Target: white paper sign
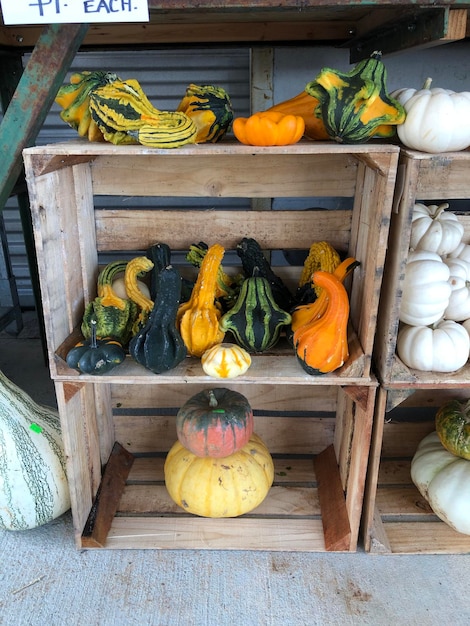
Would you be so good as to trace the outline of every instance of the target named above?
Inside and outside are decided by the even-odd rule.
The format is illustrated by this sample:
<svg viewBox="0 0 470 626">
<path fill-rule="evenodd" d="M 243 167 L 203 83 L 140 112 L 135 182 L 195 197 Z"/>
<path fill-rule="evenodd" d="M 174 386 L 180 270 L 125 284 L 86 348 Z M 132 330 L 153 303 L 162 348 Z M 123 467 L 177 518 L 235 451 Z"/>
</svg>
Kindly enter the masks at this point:
<svg viewBox="0 0 470 626">
<path fill-rule="evenodd" d="M 3 21 L 5 25 L 34 24 L 113 22 L 149 22 L 148 0 L 0 0 L 3 14 Z"/>
</svg>

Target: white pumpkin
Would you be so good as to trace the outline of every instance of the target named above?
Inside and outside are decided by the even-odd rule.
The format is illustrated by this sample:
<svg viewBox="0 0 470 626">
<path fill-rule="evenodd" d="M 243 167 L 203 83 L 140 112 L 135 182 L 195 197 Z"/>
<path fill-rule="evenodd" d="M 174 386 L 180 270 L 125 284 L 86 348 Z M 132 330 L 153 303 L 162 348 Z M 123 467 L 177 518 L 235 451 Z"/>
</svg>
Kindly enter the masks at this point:
<svg viewBox="0 0 470 626">
<path fill-rule="evenodd" d="M 70 507 L 70 499 L 65 467 L 65 461 L 58 412 L 52 409 L 40 406 L 0 371 L 0 528 L 7 530 L 24 530 L 34 528 L 49 522 L 66 512 Z"/>
<path fill-rule="evenodd" d="M 446 450 L 440 441 L 435 431 L 425 437 L 419 444 L 411 464 L 411 479 L 437 516 L 457 531 L 464 534 L 470 534 L 470 461 L 456 456 Z"/>
<path fill-rule="evenodd" d="M 464 260 L 470 263 L 470 245 L 463 242 L 461 242 L 454 251 L 450 252 L 448 256 L 451 258 L 459 258 Z"/>
<path fill-rule="evenodd" d="M 442 318 L 445 310 L 448 306 L 451 292 L 451 287 L 449 283 L 450 272 L 449 268 L 438 254 L 422 250 L 416 250 L 409 253 L 408 260 L 406 264 L 399 318 L 404 323 L 416 326 L 425 326 L 436 322 Z"/>
<path fill-rule="evenodd" d="M 405 108 L 406 116 L 404 123 L 397 126 L 398 137 L 406 147 L 430 153 L 439 153 L 463 150 L 470 146 L 470 92 L 458 92 L 441 88 L 431 88 L 432 79 L 428 78 L 422 89 L 416 90 L 407 88 L 394 91 L 391 96 L 397 99 Z"/>
<path fill-rule="evenodd" d="M 470 318 L 470 263 L 460 258 L 448 258 L 443 260 L 450 270 L 449 282 L 452 290 L 450 295 L 449 304 L 444 313 L 444 318 L 456 321 L 463 321 Z"/>
<path fill-rule="evenodd" d="M 400 328 L 397 339 L 397 353 L 400 358 L 408 367 L 419 370 L 447 373 L 456 371 L 465 365 L 470 355 L 470 337 L 466 329 L 460 324 L 451 320 L 442 320 L 432 326 L 410 326 L 405 324 Z"/>
<path fill-rule="evenodd" d="M 441 256 L 451 253 L 458 247 L 461 242 L 464 232 L 464 227 L 453 212 L 444 210 L 449 208 L 449 204 L 445 203 L 438 205 L 431 205 L 427 206 L 421 203 L 415 203 L 413 211 L 410 244 L 410 249 L 421 249 L 436 253 Z"/>
</svg>

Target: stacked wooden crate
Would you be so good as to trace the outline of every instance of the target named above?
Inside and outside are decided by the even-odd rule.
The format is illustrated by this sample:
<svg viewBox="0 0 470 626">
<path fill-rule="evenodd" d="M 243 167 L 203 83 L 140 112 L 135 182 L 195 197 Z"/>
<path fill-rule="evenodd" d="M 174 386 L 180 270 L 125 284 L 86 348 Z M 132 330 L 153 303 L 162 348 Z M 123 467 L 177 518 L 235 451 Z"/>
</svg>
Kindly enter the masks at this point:
<svg viewBox="0 0 470 626">
<path fill-rule="evenodd" d="M 468 179 L 470 151 L 433 155 L 403 149 L 400 156 L 399 173 L 390 229 L 390 236 L 384 274 L 374 355 L 380 386 L 377 396 L 376 415 L 369 470 L 364 520 L 364 537 L 366 549 L 376 552 L 429 553 L 454 553 L 470 551 L 470 537 L 456 532 L 437 518 L 411 481 L 410 464 L 419 442 L 434 429 L 434 411 L 447 400 L 453 398 L 464 400 L 470 398 L 470 364 L 451 374 L 411 370 L 398 358 L 396 350 L 402 289 L 411 233 L 411 220 L 415 201 L 430 204 L 446 202 L 457 212 L 464 227 L 463 243 L 470 243 L 470 213 L 466 215 L 458 201 L 470 198 Z"/>
</svg>

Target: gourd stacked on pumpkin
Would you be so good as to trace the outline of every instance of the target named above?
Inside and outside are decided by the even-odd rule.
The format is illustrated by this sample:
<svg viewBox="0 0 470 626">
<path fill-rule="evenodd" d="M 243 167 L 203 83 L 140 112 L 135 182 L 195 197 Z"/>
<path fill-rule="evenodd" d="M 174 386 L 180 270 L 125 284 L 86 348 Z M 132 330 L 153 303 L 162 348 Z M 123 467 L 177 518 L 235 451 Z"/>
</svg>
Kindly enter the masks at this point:
<svg viewBox="0 0 470 626">
<path fill-rule="evenodd" d="M 216 388 L 202 391 L 189 399 L 177 412 L 176 427 L 178 440 L 171 448 L 166 458 L 164 466 L 165 483 L 170 496 L 176 504 L 188 512 L 205 517 L 235 517 L 247 513 L 255 508 L 265 499 L 273 482 L 274 470 L 272 458 L 265 444 L 253 431 L 253 412 L 247 399 L 241 394 L 226 388 Z"/>
<path fill-rule="evenodd" d="M 411 478 L 436 515 L 458 532 L 470 535 L 470 401 L 463 403 L 457 400 L 450 400 L 443 404 L 436 413 L 435 422 L 436 430 L 425 437 L 420 443 L 412 460 L 411 469 Z"/>
<path fill-rule="evenodd" d="M 400 324 L 397 340 L 397 354 L 408 367 L 422 371 L 453 372 L 466 365 L 470 352 L 470 263 L 459 254 L 466 254 L 466 244 L 462 245 L 464 230 L 456 215 L 447 210 L 449 204 L 431 205 L 416 203 L 413 212 L 409 255 L 407 260 L 399 318 Z"/>
</svg>

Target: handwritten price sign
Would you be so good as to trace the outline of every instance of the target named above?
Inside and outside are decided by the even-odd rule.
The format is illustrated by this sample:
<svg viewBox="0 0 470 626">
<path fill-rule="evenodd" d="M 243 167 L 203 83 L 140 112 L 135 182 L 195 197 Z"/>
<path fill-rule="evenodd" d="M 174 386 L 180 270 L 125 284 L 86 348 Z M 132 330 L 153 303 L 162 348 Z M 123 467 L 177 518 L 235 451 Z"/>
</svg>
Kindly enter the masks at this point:
<svg viewBox="0 0 470 626">
<path fill-rule="evenodd" d="M 5 25 L 31 24 L 114 22 L 149 22 L 148 0 L 0 0 L 3 14 L 3 21 Z"/>
</svg>

